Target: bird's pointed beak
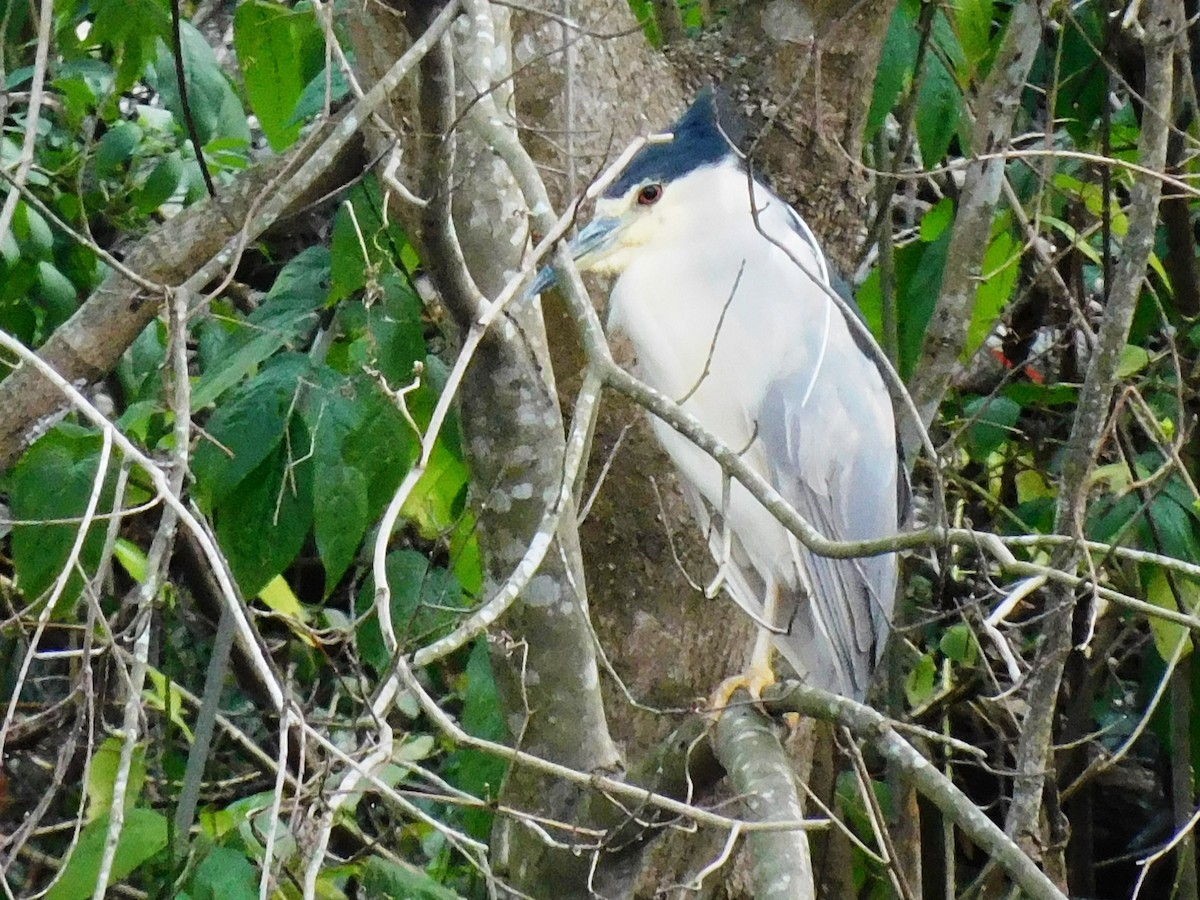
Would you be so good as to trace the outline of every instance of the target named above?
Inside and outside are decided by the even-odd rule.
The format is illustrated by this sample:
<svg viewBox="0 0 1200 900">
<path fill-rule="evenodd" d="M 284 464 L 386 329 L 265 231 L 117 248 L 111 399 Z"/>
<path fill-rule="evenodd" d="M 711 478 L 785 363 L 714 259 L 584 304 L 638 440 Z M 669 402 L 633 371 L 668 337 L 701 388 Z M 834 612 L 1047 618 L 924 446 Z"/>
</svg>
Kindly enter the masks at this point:
<svg viewBox="0 0 1200 900">
<path fill-rule="evenodd" d="M 568 243 L 568 248 L 581 270 L 587 271 L 609 254 L 613 248 L 624 221 L 616 217 L 600 217 L 592 221 L 580 231 L 576 237 Z M 558 279 L 556 270 L 551 266 L 546 266 L 538 274 L 527 291 L 528 295 L 538 294 L 554 285 Z"/>
</svg>

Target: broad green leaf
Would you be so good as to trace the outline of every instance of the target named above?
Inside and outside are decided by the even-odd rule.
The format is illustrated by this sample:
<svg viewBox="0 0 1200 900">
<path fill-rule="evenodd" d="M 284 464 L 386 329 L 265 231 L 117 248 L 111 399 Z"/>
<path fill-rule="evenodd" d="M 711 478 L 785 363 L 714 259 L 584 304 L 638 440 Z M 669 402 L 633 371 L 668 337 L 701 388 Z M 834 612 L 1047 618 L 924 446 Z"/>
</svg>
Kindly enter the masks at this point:
<svg viewBox="0 0 1200 900">
<path fill-rule="evenodd" d="M 78 297 L 74 284 L 52 263 L 42 259 L 37 265 L 37 294 L 46 312 L 47 320 L 45 327 L 52 329 L 68 319 L 78 309 Z"/>
<path fill-rule="evenodd" d="M 1043 473 L 1035 469 L 1025 469 L 1018 472 L 1014 478 L 1016 486 L 1018 502 L 1025 503 L 1035 499 L 1055 497 L 1055 491 L 1048 483 Z"/>
<path fill-rule="evenodd" d="M 214 52 L 202 35 L 185 20 L 181 24 L 181 40 L 189 105 L 201 143 L 207 145 L 217 139 L 231 139 L 238 146 L 248 146 L 250 138 L 249 127 L 241 104 L 225 76 Z M 174 55 L 165 43 L 160 42 L 155 68 L 155 85 L 167 109 L 171 111 L 179 128 L 184 131 L 184 118 L 177 79 L 175 74 Z"/>
<path fill-rule="evenodd" d="M 897 4 L 891 20 L 875 77 L 875 82 L 865 130 L 865 141 L 869 143 L 911 82 L 918 44 L 916 4 L 902 2 Z"/>
<path fill-rule="evenodd" d="M 946 657 L 954 662 L 964 666 L 973 666 L 978 656 L 978 646 L 970 627 L 965 623 L 959 622 L 946 629 L 939 642 L 939 648 Z"/>
<path fill-rule="evenodd" d="M 142 129 L 135 123 L 128 121 L 121 121 L 107 131 L 97 144 L 95 158 L 98 174 L 109 177 L 119 174 L 120 170 L 131 163 L 143 138 Z"/>
<path fill-rule="evenodd" d="M 307 84 L 323 71 L 325 62 L 325 39 L 312 9 L 291 9 L 284 5 L 263 0 L 251 0 L 239 4 L 234 20 L 234 41 L 245 83 L 248 99 L 273 150 L 281 152 L 293 143 L 300 133 L 300 124 L 292 122 L 293 112 Z"/>
<path fill-rule="evenodd" d="M 366 861 L 362 877 L 362 891 L 365 896 L 381 900 L 460 900 L 459 894 L 434 880 L 430 875 L 416 867 L 373 856 Z"/>
<path fill-rule="evenodd" d="M 392 623 L 399 641 L 403 644 L 408 638 L 427 639 L 432 633 L 444 630 L 458 619 L 457 610 L 464 609 L 464 599 L 461 588 L 451 572 L 433 566 L 425 556 L 411 549 L 391 552 L 386 559 L 386 571 L 390 590 Z M 359 627 L 357 644 L 362 660 L 378 672 L 386 671 L 391 663 L 376 616 L 372 613 L 375 587 L 373 581 L 368 581 L 359 592 L 356 605 L 357 615 L 366 617 Z"/>
<path fill-rule="evenodd" d="M 64 423 L 52 430 L 34 444 L 17 463 L 11 478 L 10 501 L 13 519 L 23 523 L 78 519 L 84 512 L 97 475 L 101 438 L 90 430 Z M 36 600 L 51 586 L 64 566 L 80 526 L 69 521 L 62 524 L 17 524 L 12 531 L 12 554 L 19 585 L 28 600 Z M 104 521 L 91 523 L 82 551 L 82 564 L 90 571 L 98 560 L 103 545 Z M 73 573 L 59 602 L 57 616 L 69 614 L 82 584 L 77 573 Z M 106 486 L 97 512 L 104 512 L 112 490 Z"/>
<path fill-rule="evenodd" d="M 900 343 L 900 367 L 902 378 L 910 378 L 920 356 L 925 335 L 940 290 L 951 229 L 947 229 L 932 243 L 916 242 L 897 248 L 894 259 L 895 265 L 896 301 Z M 876 268 L 870 274 L 858 293 L 858 301 L 865 318 L 877 336 L 881 334 L 881 302 L 879 274 Z"/>
<path fill-rule="evenodd" d="M 240 385 L 209 419 L 205 429 L 211 439 L 201 441 L 193 457 L 192 467 L 197 479 L 197 497 L 206 510 L 210 511 L 225 500 L 279 446 L 287 427 L 301 379 L 308 367 L 307 358 L 285 355 L 274 359 L 254 378 Z"/>
<path fill-rule="evenodd" d="M 992 44 L 992 30 L 993 4 L 992 0 L 952 0 L 950 7 L 957 37 L 965 55 L 969 68 L 964 74 L 968 77 L 973 77 L 976 71 L 991 52 Z"/>
<path fill-rule="evenodd" d="M 920 227 L 920 239 L 927 244 L 937 240 L 942 235 L 953 220 L 955 211 L 954 202 L 948 197 L 944 197 L 922 216 Z"/>
<path fill-rule="evenodd" d="M 974 422 L 968 427 L 966 445 L 972 460 L 981 462 L 1012 437 L 1012 430 L 1021 415 L 1021 407 L 1006 396 L 976 398 L 968 402 L 964 409 L 964 416 Z"/>
<path fill-rule="evenodd" d="M 491 666 L 486 638 L 480 638 L 472 648 L 463 679 L 464 684 L 459 692 L 463 698 L 462 724 L 465 730 L 474 736 L 496 741 L 508 740 L 509 735 L 502 712 Z M 465 749 L 453 752 L 446 759 L 446 774 L 454 785 L 476 797 L 489 798 L 497 796 L 508 767 L 504 760 L 490 754 Z M 464 826 L 470 834 L 484 840 L 489 835 L 493 816 L 487 810 L 463 810 L 461 815 Z"/>
<path fill-rule="evenodd" d="M 367 480 L 363 473 L 348 465 L 322 460 L 320 467 L 323 475 L 316 479 L 314 521 L 314 531 L 318 549 L 326 573 L 325 588 L 326 597 L 335 588 L 354 558 L 360 543 L 369 525 L 368 510 Z"/>
<path fill-rule="evenodd" d="M 85 822 L 93 822 L 102 817 L 107 817 L 112 805 L 114 784 L 119 765 L 123 739 L 117 736 L 109 736 L 97 749 L 91 760 L 86 787 L 88 802 Z M 136 744 L 133 751 L 126 790 L 125 803 L 127 809 L 135 804 L 140 795 L 146 777 L 145 750 L 144 745 Z"/>
<path fill-rule="evenodd" d="M 349 82 L 341 68 L 336 66 L 327 80 L 324 68 L 318 72 L 305 87 L 297 101 L 291 117 L 286 125 L 300 125 L 324 111 L 327 98 L 331 105 L 339 102 L 348 96 L 350 92 Z"/>
<path fill-rule="evenodd" d="M 1149 364 L 1151 357 L 1149 351 L 1142 347 L 1128 344 L 1122 348 L 1118 369 L 1118 377 L 1124 379 L 1129 378 L 1141 371 Z"/>
<path fill-rule="evenodd" d="M 88 40 L 111 48 L 116 68 L 116 79 L 110 90 L 118 94 L 127 90 L 142 76 L 146 66 L 156 56 L 156 43 L 159 38 L 166 40 L 170 34 L 170 15 L 166 0 L 92 0 L 91 7 L 94 17 Z"/>
<path fill-rule="evenodd" d="M 258 597 L 269 608 L 282 615 L 294 618 L 302 622 L 308 620 L 307 612 L 286 581 L 281 576 L 276 576 L 259 592 Z"/>
<path fill-rule="evenodd" d="M 20 246 L 24 256 L 42 259 L 49 258 L 53 250 L 53 233 L 49 225 L 39 211 L 33 208 L 23 201 L 19 201 L 16 206 L 12 220 L 12 231 Z"/>
<path fill-rule="evenodd" d="M 418 525 L 426 536 L 433 537 L 453 526 L 457 517 L 461 514 L 469 473 L 464 461 L 439 441 L 435 446 L 426 470 L 413 489 L 403 508 L 404 514 Z"/>
<path fill-rule="evenodd" d="M 222 342 L 218 352 L 208 354 L 204 362 L 205 372 L 193 390 L 193 407 L 199 409 L 211 403 L 285 346 L 300 344 L 318 324 L 318 314 L 327 293 L 329 272 L 329 252 L 323 248 L 310 248 L 291 260 L 280 272 L 270 290 L 256 309 L 230 333 L 221 332 Z"/>
<path fill-rule="evenodd" d="M 916 133 L 923 162 L 929 166 L 937 165 L 943 159 L 958 128 L 962 111 L 962 94 L 952 75 L 938 56 L 931 54 L 926 58 L 923 77 L 918 90 L 916 117 Z"/>
<path fill-rule="evenodd" d="M 211 849 L 197 868 L 189 883 L 190 895 L 194 900 L 257 900 L 259 893 L 259 879 L 257 870 L 244 854 L 233 849 L 219 846 Z"/>
<path fill-rule="evenodd" d="M 927 653 L 922 656 L 906 677 L 905 691 L 909 707 L 915 709 L 925 704 L 933 697 L 937 675 L 937 666 L 932 656 Z"/>
<path fill-rule="evenodd" d="M 1200 585 L 1188 578 L 1174 573 L 1169 581 L 1164 569 L 1146 566 L 1145 586 L 1146 599 L 1155 606 L 1167 610 L 1195 615 L 1200 609 Z M 1185 626 L 1153 616 L 1148 617 L 1157 652 L 1163 660 L 1170 660 L 1179 649 L 1179 641 L 1186 642 L 1182 653 L 1185 657 L 1192 652 L 1193 642 Z M 1179 593 L 1182 608 L 1170 586 L 1172 580 Z"/>
<path fill-rule="evenodd" d="M 46 900 L 86 900 L 92 896 L 95 889 L 109 824 L 108 814 L 84 826 L 79 840 L 65 865 L 61 878 L 46 895 Z M 124 823 L 111 872 L 110 884 L 119 882 L 166 847 L 168 831 L 167 818 L 153 810 L 135 807 L 126 811 Z"/>
<path fill-rule="evenodd" d="M 307 430 L 299 420 L 294 420 L 289 429 L 289 440 L 281 442 L 215 507 L 216 532 L 234 575 L 245 594 L 256 594 L 297 557 L 309 532 L 313 515 L 312 462 L 308 457 L 309 439 Z"/>
<path fill-rule="evenodd" d="M 982 266 L 982 275 L 970 324 L 964 358 L 970 358 L 985 341 L 1011 297 L 1020 273 L 1020 258 L 1023 247 L 1004 229 L 994 236 L 985 254 Z"/>
<path fill-rule="evenodd" d="M 134 193 L 132 199 L 139 212 L 147 215 L 158 209 L 175 194 L 183 178 L 183 164 L 181 156 L 176 152 L 172 152 L 161 159 L 140 187 Z"/>
</svg>

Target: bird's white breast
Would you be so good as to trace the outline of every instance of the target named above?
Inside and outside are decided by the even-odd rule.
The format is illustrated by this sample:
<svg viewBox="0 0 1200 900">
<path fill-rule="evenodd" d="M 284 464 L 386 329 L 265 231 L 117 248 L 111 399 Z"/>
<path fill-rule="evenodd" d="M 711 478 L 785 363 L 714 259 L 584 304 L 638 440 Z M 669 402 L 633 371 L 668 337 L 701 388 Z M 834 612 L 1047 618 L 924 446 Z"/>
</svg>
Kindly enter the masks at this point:
<svg viewBox="0 0 1200 900">
<path fill-rule="evenodd" d="M 744 214 L 723 220 L 690 222 L 642 246 L 631 258 L 612 290 L 609 327 L 628 335 L 636 351 L 639 376 L 678 403 L 764 477 L 771 474 L 760 444 L 755 441 L 759 409 L 771 383 L 807 369 L 816 377 L 833 377 L 817 364 L 832 337 L 839 348 L 851 343 L 845 322 L 814 278 L 824 267 L 809 245 L 791 229 L 789 212 L 775 196 L 761 192 L 758 215 L 760 227 L 787 249 L 775 245 L 753 226 L 745 176 L 732 168 L 707 170 L 713 177 L 671 184 L 667 190 L 694 190 L 696 205 L 712 209 L 713 191 L 727 193 L 717 208 L 742 208 Z M 762 545 L 749 549 L 761 574 L 772 572 L 784 582 L 795 583 L 795 574 L 786 532 L 744 489 L 735 484 L 727 517 L 735 533 L 760 536 Z M 716 462 L 671 428 L 656 420 L 657 436 L 684 476 L 718 512 L 721 508 L 723 479 Z"/>
</svg>

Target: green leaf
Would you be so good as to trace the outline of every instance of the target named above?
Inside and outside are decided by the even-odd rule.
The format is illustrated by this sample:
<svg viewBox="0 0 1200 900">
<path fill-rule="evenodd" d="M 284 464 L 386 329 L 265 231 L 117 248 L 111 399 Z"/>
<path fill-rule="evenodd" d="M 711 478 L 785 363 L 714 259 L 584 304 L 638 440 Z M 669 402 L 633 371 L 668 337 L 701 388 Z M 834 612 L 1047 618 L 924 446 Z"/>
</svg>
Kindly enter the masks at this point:
<svg viewBox="0 0 1200 900">
<path fill-rule="evenodd" d="M 301 124 L 324 111 L 327 97 L 331 105 L 339 102 L 348 96 L 350 92 L 349 82 L 341 68 L 335 68 L 328 79 L 323 68 L 307 83 L 296 104 L 291 117 L 286 124 L 290 126 Z"/>
<path fill-rule="evenodd" d="M 466 465 L 459 455 L 449 450 L 440 440 L 434 447 L 427 468 L 414 487 L 403 508 L 404 514 L 418 525 L 425 536 L 432 537 L 452 527 L 457 517 L 461 514 L 469 473 Z"/>
<path fill-rule="evenodd" d="M 962 110 L 962 94 L 953 76 L 946 68 L 940 57 L 930 54 L 926 59 L 924 74 L 919 87 L 916 114 L 916 130 L 919 148 L 925 165 L 932 166 L 937 164 L 945 157 L 951 141 L 958 128 Z"/>
<path fill-rule="evenodd" d="M 143 693 L 143 699 L 147 707 L 164 713 L 189 743 L 193 740 L 194 735 L 184 716 L 185 698 L 178 685 L 157 669 L 151 668 L 146 672 L 150 683 Z"/>
<path fill-rule="evenodd" d="M 930 243 L 938 239 L 953 220 L 955 211 L 954 202 L 948 197 L 944 197 L 922 217 L 920 225 L 920 238 L 922 242 Z"/>
<path fill-rule="evenodd" d="M 939 649 L 950 660 L 964 666 L 973 666 L 978 656 L 978 646 L 970 627 L 965 623 L 960 622 L 949 627 L 939 641 Z"/>
<path fill-rule="evenodd" d="M 1143 570 L 1146 574 L 1144 579 L 1146 598 L 1150 603 L 1162 609 L 1195 615 L 1200 609 L 1200 585 L 1184 576 L 1173 574 L 1172 579 L 1178 591 L 1182 607 L 1177 601 L 1165 572 L 1162 568 L 1145 566 Z M 1192 652 L 1193 644 L 1186 626 L 1152 616 L 1147 616 L 1157 652 L 1163 660 L 1170 660 L 1179 649 L 1179 641 L 1185 641 L 1183 652 L 1184 658 Z"/>
<path fill-rule="evenodd" d="M 93 895 L 99 873 L 109 822 L 108 814 L 83 827 L 79 840 L 64 867 L 61 878 L 46 895 L 46 900 L 86 900 Z M 167 821 L 164 816 L 152 810 L 134 807 L 126 811 L 124 824 L 111 871 L 110 884 L 119 882 L 167 846 Z"/>
<path fill-rule="evenodd" d="M 457 611 L 465 606 L 461 588 L 451 572 L 433 566 L 425 556 L 411 549 L 391 552 L 386 559 L 386 570 L 391 597 L 391 618 L 398 640 L 402 643 L 411 636 L 424 640 L 436 632 L 443 631 L 458 619 Z M 358 632 L 358 649 L 364 661 L 378 672 L 386 671 L 391 662 L 384 643 L 377 617 L 372 613 L 375 587 L 373 581 L 368 581 L 360 591 L 355 605 L 358 616 L 365 616 Z"/>
<path fill-rule="evenodd" d="M 974 420 L 968 429 L 966 445 L 971 458 L 978 462 L 986 461 L 987 457 L 1012 437 L 1012 431 L 1021 414 L 1021 408 L 1016 402 L 1005 396 L 975 398 L 966 404 L 964 411 L 966 418 Z"/>
<path fill-rule="evenodd" d="M 289 441 L 281 443 L 215 507 L 216 532 L 234 575 L 245 594 L 255 595 L 295 559 L 305 542 L 313 519 L 313 485 L 308 432 L 301 421 L 295 419 L 289 429 Z"/>
<path fill-rule="evenodd" d="M 1118 377 L 1124 379 L 1129 378 L 1141 371 L 1149 364 L 1151 357 L 1149 351 L 1139 346 L 1127 344 L 1122 349 L 1118 369 Z"/>
<path fill-rule="evenodd" d="M 76 520 L 84 513 L 97 473 L 101 437 L 92 431 L 73 425 L 63 424 L 49 432 L 29 449 L 17 464 L 12 475 L 10 497 L 12 517 L 19 522 L 31 523 L 49 520 Z M 80 526 L 73 524 L 17 524 L 12 531 L 12 556 L 20 587 L 29 601 L 38 598 L 52 585 L 65 564 Z M 82 549 L 81 560 L 85 570 L 95 567 L 102 549 L 105 528 L 102 522 L 92 522 Z M 72 574 L 59 603 L 59 615 L 67 614 L 83 585 L 77 572 Z M 112 490 L 106 486 L 97 512 L 103 512 Z"/>
<path fill-rule="evenodd" d="M 461 895 L 437 882 L 429 875 L 416 867 L 372 856 L 365 863 L 362 879 L 362 895 L 379 900 L 460 900 Z"/>
<path fill-rule="evenodd" d="M 132 161 L 143 138 L 142 129 L 135 123 L 128 121 L 120 121 L 108 130 L 99 141 L 96 148 L 95 160 L 98 174 L 109 177 L 119 174 L 122 168 L 127 168 Z"/>
<path fill-rule="evenodd" d="M 170 39 L 170 16 L 165 0 L 92 0 L 91 7 L 94 16 L 91 30 L 88 34 L 88 41 L 109 47 L 112 51 L 117 74 L 115 83 L 97 95 L 102 96 L 110 90 L 119 94 L 129 89 L 142 76 L 146 66 L 155 56 L 158 38 Z"/>
<path fill-rule="evenodd" d="M 139 583 L 145 583 L 148 571 L 147 558 L 140 548 L 127 539 L 118 537 L 114 547 L 114 555 L 118 562 L 130 577 Z"/>
<path fill-rule="evenodd" d="M 78 298 L 75 286 L 53 263 L 42 259 L 37 265 L 37 294 L 46 310 L 47 318 L 46 328 L 53 328 L 67 320 L 78 309 Z"/>
<path fill-rule="evenodd" d="M 211 849 L 197 868 L 188 886 L 193 900 L 255 900 L 259 896 L 257 870 L 244 854 L 230 848 L 217 846 Z"/>
<path fill-rule="evenodd" d="M 911 81 L 918 45 L 918 37 L 915 4 L 901 2 L 896 5 L 884 42 L 883 51 L 876 71 L 874 88 L 865 128 L 864 142 L 870 142 Z"/>
<path fill-rule="evenodd" d="M 119 765 L 123 739 L 116 736 L 109 736 L 93 754 L 89 769 L 86 790 L 88 801 L 86 821 L 93 822 L 102 817 L 107 817 L 111 808 L 115 779 Z M 125 798 L 127 809 L 135 804 L 140 795 L 146 777 L 145 748 L 139 744 L 134 747 Z"/>
<path fill-rule="evenodd" d="M 464 675 L 462 723 L 464 729 L 472 735 L 494 741 L 506 741 L 509 735 L 500 706 L 498 694 L 490 662 L 486 638 L 481 638 L 473 645 Z M 476 750 L 458 750 L 448 755 L 445 765 L 447 776 L 456 787 L 479 798 L 492 798 L 497 796 L 508 766 L 502 758 Z M 463 825 L 471 835 L 483 840 L 489 834 L 493 817 L 489 810 L 469 809 L 460 812 Z"/>
<path fill-rule="evenodd" d="M 211 403 L 253 371 L 255 367 L 287 346 L 299 346 L 319 323 L 319 312 L 328 290 L 329 252 L 323 248 L 310 248 L 292 259 L 280 272 L 270 290 L 261 303 L 231 334 L 223 332 L 220 350 L 205 358 L 204 373 L 193 391 L 193 407 L 199 409 Z"/>
<path fill-rule="evenodd" d="M 24 256 L 42 259 L 49 258 L 53 250 L 53 232 L 41 213 L 23 201 L 19 201 L 16 206 L 12 221 L 12 231 L 20 246 Z"/>
<path fill-rule="evenodd" d="M 244 110 L 223 72 L 214 52 L 202 35 L 185 20 L 181 24 L 181 40 L 189 105 L 201 143 L 207 145 L 217 139 L 232 139 L 230 146 L 249 146 L 250 133 Z M 165 43 L 161 43 L 155 66 L 155 84 L 164 104 L 182 130 L 185 122 L 173 54 Z"/>
<path fill-rule="evenodd" d="M 267 607 L 284 616 L 292 618 L 302 622 L 307 619 L 307 612 L 287 582 L 281 576 L 276 576 L 258 593 L 258 597 Z"/>
<path fill-rule="evenodd" d="M 337 585 L 353 560 L 359 545 L 370 523 L 368 512 L 367 480 L 363 473 L 347 465 L 324 459 L 318 464 L 323 475 L 316 478 L 314 522 L 314 531 L 318 549 L 325 571 L 325 592 L 327 597 Z"/>
<path fill-rule="evenodd" d="M 279 445 L 285 433 L 300 379 L 308 367 L 307 358 L 285 355 L 274 359 L 254 378 L 239 386 L 227 401 L 218 408 L 205 427 L 212 440 L 201 441 L 194 455 L 192 467 L 197 479 L 197 496 L 203 507 L 210 511 L 225 500 Z"/>
<path fill-rule="evenodd" d="M 234 20 L 234 41 L 244 78 L 248 99 L 273 150 L 280 153 L 293 143 L 300 133 L 300 124 L 292 121 L 294 111 L 308 83 L 325 68 L 325 38 L 311 8 L 301 10 L 262 0 L 239 3 Z"/>
<path fill-rule="evenodd" d="M 172 152 L 160 160 L 140 188 L 135 191 L 132 197 L 133 202 L 141 214 L 148 215 L 156 210 L 169 200 L 176 192 L 183 178 L 184 170 L 182 159 L 178 152 Z"/>
<path fill-rule="evenodd" d="M 970 358 L 985 341 L 1011 297 L 1020 273 L 1020 256 L 1023 248 L 1006 229 L 994 236 L 985 254 L 980 282 L 969 328 L 967 344 L 964 351 L 964 358 Z"/>
<path fill-rule="evenodd" d="M 932 656 L 927 653 L 922 656 L 906 678 L 905 689 L 909 707 L 914 709 L 923 705 L 931 699 L 933 695 L 937 676 L 937 666 Z"/>
<path fill-rule="evenodd" d="M 965 74 L 969 77 L 973 76 L 982 63 L 990 54 L 992 47 L 992 30 L 993 4 L 992 0 L 953 0 L 951 7 L 955 32 L 969 64 L 969 70 Z"/>
</svg>

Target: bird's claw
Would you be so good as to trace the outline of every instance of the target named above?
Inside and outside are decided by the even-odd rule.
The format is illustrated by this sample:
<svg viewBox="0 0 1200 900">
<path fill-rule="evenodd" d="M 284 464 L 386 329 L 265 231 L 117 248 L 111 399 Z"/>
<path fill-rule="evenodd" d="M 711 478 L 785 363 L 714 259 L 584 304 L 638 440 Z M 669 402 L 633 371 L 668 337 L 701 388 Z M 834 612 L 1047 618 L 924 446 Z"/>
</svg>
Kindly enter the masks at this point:
<svg viewBox="0 0 1200 900">
<path fill-rule="evenodd" d="M 756 703 L 761 701 L 763 691 L 777 681 L 770 665 L 764 666 L 752 663 L 747 669 L 738 675 L 725 679 L 710 696 L 710 708 L 718 714 L 728 707 L 733 696 L 739 690 L 745 690 Z"/>
</svg>

